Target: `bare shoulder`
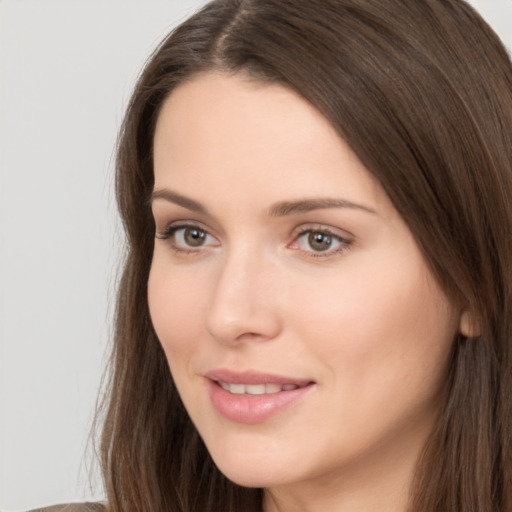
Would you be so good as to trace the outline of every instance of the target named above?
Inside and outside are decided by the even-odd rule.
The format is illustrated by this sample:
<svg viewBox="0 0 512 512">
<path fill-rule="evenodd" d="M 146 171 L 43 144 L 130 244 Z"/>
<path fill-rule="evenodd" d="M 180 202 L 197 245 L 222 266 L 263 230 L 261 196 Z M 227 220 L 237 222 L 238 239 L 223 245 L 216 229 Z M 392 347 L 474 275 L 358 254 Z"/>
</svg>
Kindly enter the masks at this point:
<svg viewBox="0 0 512 512">
<path fill-rule="evenodd" d="M 105 512 L 106 508 L 104 504 L 100 503 L 94 503 L 76 503 L 56 505 L 42 508 L 35 509 L 29 512 Z"/>
</svg>

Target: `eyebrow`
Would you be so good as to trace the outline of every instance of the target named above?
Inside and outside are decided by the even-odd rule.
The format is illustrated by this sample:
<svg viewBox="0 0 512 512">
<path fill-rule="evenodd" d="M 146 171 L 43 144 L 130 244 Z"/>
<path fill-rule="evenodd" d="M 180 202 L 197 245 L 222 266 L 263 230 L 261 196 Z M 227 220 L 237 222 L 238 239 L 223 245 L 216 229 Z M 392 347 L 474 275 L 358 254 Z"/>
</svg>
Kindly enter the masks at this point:
<svg viewBox="0 0 512 512">
<path fill-rule="evenodd" d="M 269 213 L 271 217 L 278 217 L 310 212 L 319 209 L 346 208 L 360 210 L 370 213 L 376 214 L 376 211 L 368 207 L 344 199 L 334 198 L 309 198 L 295 201 L 285 201 L 277 203 L 270 208 Z"/>
<path fill-rule="evenodd" d="M 209 214 L 207 209 L 200 203 L 194 200 L 167 189 L 157 189 L 152 192 L 150 200 L 150 204 L 154 201 L 160 199 L 170 202 L 183 207 L 191 211 L 202 214 L 207 215 Z"/>
<path fill-rule="evenodd" d="M 291 201 L 283 201 L 272 205 L 268 211 L 269 217 L 281 217 L 308 212 L 320 209 L 345 208 L 359 210 L 376 215 L 376 211 L 368 207 L 344 199 L 336 198 L 315 198 L 302 199 Z M 209 215 L 208 210 L 200 203 L 190 198 L 184 196 L 168 189 L 155 189 L 152 194 L 150 200 L 151 203 L 156 200 L 164 200 L 176 204 L 194 212 L 206 215 Z"/>
</svg>

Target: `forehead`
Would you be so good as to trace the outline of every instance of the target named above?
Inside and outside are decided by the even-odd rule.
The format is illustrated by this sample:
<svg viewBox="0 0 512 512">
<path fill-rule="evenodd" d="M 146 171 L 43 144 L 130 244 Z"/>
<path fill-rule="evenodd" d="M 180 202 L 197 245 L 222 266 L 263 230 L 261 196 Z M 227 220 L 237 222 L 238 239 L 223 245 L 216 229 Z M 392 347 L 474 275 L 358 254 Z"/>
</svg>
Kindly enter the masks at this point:
<svg viewBox="0 0 512 512">
<path fill-rule="evenodd" d="M 244 76 L 216 74 L 211 73 L 199 76 L 175 89 L 164 103 L 157 124 L 154 143 L 155 188 L 168 187 L 204 201 L 213 194 L 226 199 L 260 198 L 269 202 L 282 200 L 284 192 L 288 199 L 307 196 L 332 196 L 334 192 L 346 195 L 355 201 L 370 198 L 374 204 L 382 201 L 383 192 L 353 152 L 322 114 L 294 91 L 280 85 L 259 83 Z"/>
</svg>

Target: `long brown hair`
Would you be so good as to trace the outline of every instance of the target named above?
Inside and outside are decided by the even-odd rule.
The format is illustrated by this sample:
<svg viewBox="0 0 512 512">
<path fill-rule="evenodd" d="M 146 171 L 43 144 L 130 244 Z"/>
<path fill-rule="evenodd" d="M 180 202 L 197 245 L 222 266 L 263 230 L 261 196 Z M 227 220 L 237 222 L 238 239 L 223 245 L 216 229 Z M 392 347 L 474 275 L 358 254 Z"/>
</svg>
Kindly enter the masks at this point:
<svg viewBox="0 0 512 512">
<path fill-rule="evenodd" d="M 120 287 L 108 394 L 104 407 L 101 455 L 109 508 L 112 512 L 257 512 L 262 508 L 262 490 L 243 488 L 227 480 L 215 466 L 186 413 L 175 388 L 162 349 L 153 330 L 148 312 L 147 285 L 155 231 L 147 198 L 153 187 L 152 150 L 155 123 L 163 102 L 176 86 L 200 73 L 216 69 L 230 74 L 242 71 L 261 81 L 280 83 L 298 92 L 323 113 L 381 184 L 408 225 L 438 281 L 452 298 L 469 309 L 477 318 L 482 335 L 472 339 L 456 338 L 444 405 L 418 465 L 410 499 L 411 512 L 502 512 L 512 509 L 512 101 L 512 67 L 508 54 L 495 34 L 463 0 L 214 0 L 172 32 L 154 52 L 138 81 L 121 130 L 117 161 L 117 198 L 126 233 L 128 249 Z"/>
</svg>

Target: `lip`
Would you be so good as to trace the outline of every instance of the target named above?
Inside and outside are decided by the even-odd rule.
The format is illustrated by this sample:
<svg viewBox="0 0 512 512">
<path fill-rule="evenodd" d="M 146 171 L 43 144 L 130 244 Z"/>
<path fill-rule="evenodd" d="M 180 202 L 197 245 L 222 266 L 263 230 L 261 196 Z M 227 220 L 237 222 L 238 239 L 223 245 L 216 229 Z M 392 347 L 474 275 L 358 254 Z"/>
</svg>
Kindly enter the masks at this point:
<svg viewBox="0 0 512 512">
<path fill-rule="evenodd" d="M 261 423 L 276 415 L 299 401 L 313 389 L 315 383 L 308 379 L 300 379 L 255 371 L 236 372 L 226 369 L 218 369 L 205 374 L 208 386 L 211 401 L 214 407 L 222 416 L 231 421 L 238 423 L 252 424 Z M 220 382 L 227 384 L 246 384 L 251 385 L 272 384 L 281 385 L 292 384 L 299 387 L 295 389 L 278 391 L 274 393 L 258 395 L 234 394 L 222 388 Z"/>
<path fill-rule="evenodd" d="M 219 369 L 206 373 L 205 377 L 211 380 L 223 382 L 230 384 L 249 384 L 254 385 L 267 383 L 280 385 L 293 384 L 302 387 L 312 382 L 311 379 L 300 379 L 255 371 L 236 372 L 228 369 Z"/>
</svg>

